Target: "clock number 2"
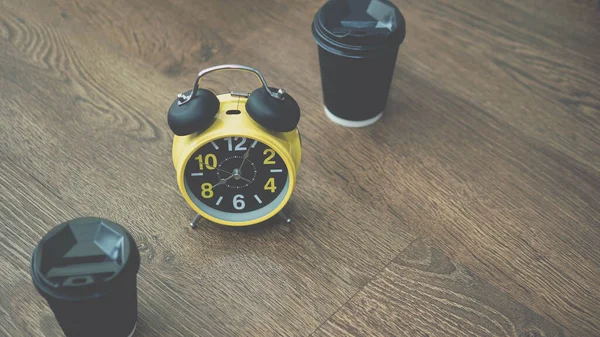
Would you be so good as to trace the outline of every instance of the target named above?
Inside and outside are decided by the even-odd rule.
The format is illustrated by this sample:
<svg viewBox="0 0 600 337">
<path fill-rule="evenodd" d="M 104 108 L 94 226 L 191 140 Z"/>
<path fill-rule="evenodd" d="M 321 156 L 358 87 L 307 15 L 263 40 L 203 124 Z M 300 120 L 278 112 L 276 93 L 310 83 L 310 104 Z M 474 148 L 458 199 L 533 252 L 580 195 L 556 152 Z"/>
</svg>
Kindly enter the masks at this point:
<svg viewBox="0 0 600 337">
<path fill-rule="evenodd" d="M 213 154 L 208 154 L 205 156 L 203 161 L 203 156 L 204 155 L 200 154 L 194 159 L 198 161 L 199 165 L 199 169 L 202 170 L 204 169 L 204 165 L 206 165 L 207 169 L 212 170 L 214 170 L 217 166 L 217 159 L 215 155 Z"/>
<path fill-rule="evenodd" d="M 275 154 L 274 150 L 270 149 L 265 149 L 263 153 L 264 155 L 268 155 L 266 159 L 265 157 L 264 164 L 276 164 L 275 161 L 272 160 L 275 155 Z"/>
</svg>

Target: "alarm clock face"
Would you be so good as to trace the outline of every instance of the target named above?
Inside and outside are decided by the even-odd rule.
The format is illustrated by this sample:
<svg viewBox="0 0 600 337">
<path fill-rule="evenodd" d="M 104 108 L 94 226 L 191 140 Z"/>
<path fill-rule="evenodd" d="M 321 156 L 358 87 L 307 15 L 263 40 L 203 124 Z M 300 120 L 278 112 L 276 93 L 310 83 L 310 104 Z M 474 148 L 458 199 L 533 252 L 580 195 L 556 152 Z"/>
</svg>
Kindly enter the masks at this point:
<svg viewBox="0 0 600 337">
<path fill-rule="evenodd" d="M 273 149 L 260 141 L 244 137 L 228 137 L 214 140 L 202 146 L 190 156 L 184 171 L 184 177 L 185 187 L 191 200 L 204 212 L 218 219 L 235 222 L 253 220 L 264 216 L 270 213 L 281 204 L 287 193 L 289 185 L 289 174 L 287 166 L 279 154 Z"/>
</svg>

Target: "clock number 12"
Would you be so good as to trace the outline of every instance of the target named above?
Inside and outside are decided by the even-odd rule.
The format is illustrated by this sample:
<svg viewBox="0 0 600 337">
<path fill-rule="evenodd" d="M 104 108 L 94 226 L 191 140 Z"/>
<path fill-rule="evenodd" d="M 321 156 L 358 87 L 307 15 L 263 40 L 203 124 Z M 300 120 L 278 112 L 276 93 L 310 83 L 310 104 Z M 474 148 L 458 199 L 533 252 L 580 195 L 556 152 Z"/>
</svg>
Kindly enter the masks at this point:
<svg viewBox="0 0 600 337">
<path fill-rule="evenodd" d="M 232 140 L 232 137 L 226 137 L 225 140 L 227 141 L 228 147 L 228 151 L 233 151 L 235 148 L 235 151 L 245 151 L 248 149 L 243 145 L 246 143 L 247 139 L 243 137 L 241 137 L 241 141 L 237 145 L 233 146 L 233 142 L 238 140 L 240 137 L 234 137 Z"/>
</svg>

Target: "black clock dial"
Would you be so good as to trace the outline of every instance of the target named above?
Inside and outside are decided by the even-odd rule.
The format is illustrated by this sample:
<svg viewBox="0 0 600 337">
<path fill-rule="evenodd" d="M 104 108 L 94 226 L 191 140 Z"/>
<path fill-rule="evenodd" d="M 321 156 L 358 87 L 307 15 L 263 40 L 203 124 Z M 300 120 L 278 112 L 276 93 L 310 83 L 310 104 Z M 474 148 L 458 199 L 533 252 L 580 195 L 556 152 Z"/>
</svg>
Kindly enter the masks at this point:
<svg viewBox="0 0 600 337">
<path fill-rule="evenodd" d="M 277 204 L 272 202 L 277 200 L 287 187 L 288 179 L 288 169 L 279 154 L 265 144 L 253 139 L 241 137 L 227 137 L 210 142 L 201 147 L 191 156 L 186 165 L 184 172 L 187 190 L 194 196 L 199 207 L 208 212 L 244 213 L 273 209 Z"/>
</svg>

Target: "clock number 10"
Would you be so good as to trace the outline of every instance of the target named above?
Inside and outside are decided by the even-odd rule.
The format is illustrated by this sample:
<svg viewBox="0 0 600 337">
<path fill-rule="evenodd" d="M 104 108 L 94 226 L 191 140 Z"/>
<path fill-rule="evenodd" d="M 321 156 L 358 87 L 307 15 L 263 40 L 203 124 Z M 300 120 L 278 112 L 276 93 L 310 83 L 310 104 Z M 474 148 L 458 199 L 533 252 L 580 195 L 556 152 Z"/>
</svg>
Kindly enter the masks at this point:
<svg viewBox="0 0 600 337">
<path fill-rule="evenodd" d="M 200 154 L 194 159 L 198 161 L 199 165 L 199 170 L 203 170 L 205 165 L 208 170 L 214 170 L 217 166 L 217 159 L 215 155 L 213 154 L 208 154 L 204 156 L 204 159 L 202 154 Z"/>
</svg>

